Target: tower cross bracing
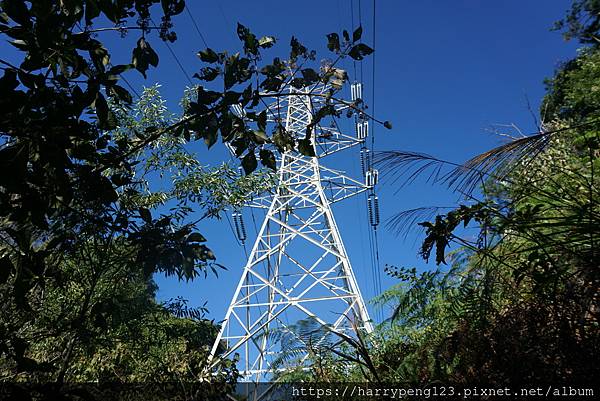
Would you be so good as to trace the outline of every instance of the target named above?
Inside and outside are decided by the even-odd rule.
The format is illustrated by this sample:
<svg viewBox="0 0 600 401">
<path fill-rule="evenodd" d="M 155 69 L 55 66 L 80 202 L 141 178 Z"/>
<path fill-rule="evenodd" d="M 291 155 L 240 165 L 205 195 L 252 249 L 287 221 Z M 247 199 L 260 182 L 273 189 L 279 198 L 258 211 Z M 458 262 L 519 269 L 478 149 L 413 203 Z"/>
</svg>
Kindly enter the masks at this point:
<svg viewBox="0 0 600 401">
<path fill-rule="evenodd" d="M 347 135 L 334 128 L 317 126 L 312 129 L 311 143 L 317 157 L 309 157 L 293 151 L 285 151 L 278 159 L 278 184 L 273 194 L 254 199 L 249 206 L 266 209 L 266 213 L 211 352 L 211 362 L 216 365 L 218 359 L 239 356 L 238 368 L 242 377 L 250 381 L 267 381 L 275 370 L 284 370 L 302 365 L 308 354 L 301 351 L 294 358 L 293 367 L 281 361 L 282 352 L 287 352 L 285 345 L 275 339 L 282 333 L 295 335 L 293 327 L 296 322 L 308 319 L 327 327 L 329 331 L 352 335 L 356 327 L 371 333 L 372 325 L 355 276 L 331 208 L 333 203 L 369 189 L 367 185 L 344 175 L 340 172 L 320 165 L 320 158 L 362 143 L 362 139 Z M 267 109 L 268 120 L 283 125 L 288 133 L 299 139 L 304 138 L 316 107 L 322 106 L 330 89 L 329 85 L 321 84 L 300 90 L 290 87 L 285 96 L 277 95 Z M 302 343 L 307 341 L 296 335 L 296 340 Z M 342 109 L 348 106 L 341 104 L 337 108 Z"/>
</svg>

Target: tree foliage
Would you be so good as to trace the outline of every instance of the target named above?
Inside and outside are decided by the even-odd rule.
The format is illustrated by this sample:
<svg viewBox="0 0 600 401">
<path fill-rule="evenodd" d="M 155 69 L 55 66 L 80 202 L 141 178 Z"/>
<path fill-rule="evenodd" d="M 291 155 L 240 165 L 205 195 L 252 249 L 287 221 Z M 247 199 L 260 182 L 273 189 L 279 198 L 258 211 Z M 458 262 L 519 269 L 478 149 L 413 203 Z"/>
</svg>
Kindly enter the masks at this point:
<svg viewBox="0 0 600 401">
<path fill-rule="evenodd" d="M 255 191 L 259 176 L 264 189 L 266 185 L 259 174 L 241 177 L 226 165 L 213 169 L 200 166 L 196 156 L 186 149 L 183 142 L 165 135 L 148 149 L 132 154 L 132 180 L 118 189 L 116 206 L 99 214 L 97 209 L 90 209 L 89 220 L 79 220 L 71 235 L 70 246 L 61 248 L 61 253 L 47 252 L 46 262 L 53 268 L 52 273 L 38 279 L 29 291 L 19 294 L 19 276 L 4 269 L 0 297 L 4 306 L 2 317 L 2 356 L 0 360 L 0 381 L 68 382 L 193 382 L 205 377 L 208 352 L 216 334 L 217 327 L 205 319 L 202 310 L 188 307 L 183 299 L 158 305 L 154 299 L 156 287 L 152 279 L 156 269 L 153 259 L 165 260 L 158 266 L 161 271 L 187 280 L 194 279 L 201 272 L 218 265 L 203 236 L 193 230 L 194 223 L 189 221 L 190 206 L 199 206 L 209 216 L 216 216 L 225 208 L 247 201 Z M 167 111 L 156 85 L 145 89 L 129 109 L 111 99 L 108 105 L 119 125 L 106 133 L 122 141 L 149 126 L 166 126 L 177 118 Z M 231 361 L 224 361 L 219 374 L 211 379 L 225 386 L 236 377 Z M 153 219 L 151 211 L 170 202 L 178 202 L 159 218 Z M 230 181 L 214 183 L 215 176 L 230 171 Z M 13 264 L 14 254 L 4 253 L 2 263 Z M 115 216 L 116 225 L 106 224 L 100 216 Z M 120 226 L 125 224 L 130 225 L 126 236 Z M 124 171 L 115 169 L 108 173 L 117 176 Z M 203 199 L 188 198 L 203 193 Z M 199 258 L 207 262 L 200 265 L 194 261 Z M 245 191 L 235 197 L 232 191 Z M 163 176 L 160 180 L 151 176 Z M 143 245 L 149 248 L 141 252 Z"/>
<path fill-rule="evenodd" d="M 358 104 L 343 101 L 335 96 L 347 78 L 337 63 L 346 56 L 359 61 L 374 51 L 361 41 L 362 29 L 327 36 L 335 60 L 315 66 L 316 55 L 292 36 L 286 61 L 277 57 L 266 63 L 264 52 L 277 42 L 273 36 L 258 37 L 248 28 L 238 23 L 241 52 L 232 53 L 204 49 L 197 53 L 202 66 L 194 77 L 204 84 L 189 89 L 182 100 L 183 115 L 168 114 L 156 87 L 147 88 L 138 100 L 121 84 L 125 74 L 138 73 L 146 78 L 148 70 L 160 63 L 152 33 L 157 31 L 161 41 L 176 41 L 172 19 L 186 8 L 183 0 L 52 1 L 3 0 L 0 4 L 0 34 L 13 46 L 18 56 L 0 60 L 3 74 L 0 78 L 0 232 L 0 301 L 4 308 L 0 317 L 0 380 L 66 383 L 72 381 L 174 381 L 180 383 L 207 379 L 206 360 L 216 327 L 202 318 L 201 310 L 188 309 L 180 300 L 164 305 L 155 303 L 152 276 L 158 272 L 188 280 L 219 266 L 196 225 L 206 217 L 218 216 L 225 208 L 243 206 L 254 194 L 271 188 L 277 151 L 296 151 L 314 157 L 314 137 L 323 119 L 340 116 L 336 106 L 343 105 L 352 113 L 362 112 Z M 267 124 L 265 97 L 284 96 L 291 88 L 324 99 L 324 107 L 315 108 L 312 123 L 303 139 L 287 133 L 282 121 Z M 211 169 L 201 163 L 188 145 L 201 141 L 210 149 L 220 139 L 233 149 L 246 175 L 242 177 L 229 163 Z M 137 35 L 130 59 L 117 62 L 103 39 L 107 34 Z M 212 380 L 226 386 L 238 375 L 232 361 L 225 361 L 214 369 Z M 315 85 L 332 84 L 329 93 L 312 93 Z M 198 205 L 204 213 L 195 221 L 190 214 Z M 152 20 L 161 15 L 160 27 Z"/>
<path fill-rule="evenodd" d="M 600 29 L 600 3 L 596 0 L 575 0 L 565 18 L 557 22 L 553 29 L 563 31 L 563 35 L 566 40 L 577 39 L 580 43 L 598 45 L 600 41 L 600 36 L 597 34 Z"/>
<path fill-rule="evenodd" d="M 448 162 L 426 154 L 400 151 L 380 153 L 375 160 L 397 183 L 408 184 L 420 175 L 457 191 L 461 196 L 460 205 L 445 207 L 423 207 L 400 213 L 389 221 L 388 227 L 401 234 L 406 232 L 407 225 L 419 226 L 425 231 L 420 253 L 424 260 L 435 259 L 436 268 L 419 272 L 415 269 L 388 267 L 388 273 L 401 282 L 375 299 L 377 304 L 392 308 L 391 318 L 379 327 L 370 340 L 368 354 L 380 381 L 423 386 L 435 383 L 470 385 L 483 382 L 497 387 L 526 383 L 595 383 L 600 372 L 596 362 L 600 356 L 599 304 L 600 284 L 599 260 L 600 218 L 600 121 L 598 117 L 597 88 L 600 83 L 596 37 L 598 12 L 596 1 L 576 1 L 567 19 L 568 34 L 593 45 L 582 49 L 576 58 L 564 64 L 547 83 L 547 93 L 542 103 L 540 133 L 520 137 L 460 164 Z M 363 357 L 350 368 L 328 370 L 326 374 L 307 373 L 312 380 L 333 375 L 333 382 L 352 377 L 356 380 L 378 381 L 362 367 L 367 359 Z M 342 358 L 347 364 L 352 358 Z"/>
<path fill-rule="evenodd" d="M 436 380 L 455 383 L 469 383 L 480 380 L 495 384 L 569 382 L 592 382 L 598 374 L 594 361 L 600 353 L 600 333 L 598 329 L 598 297 L 600 278 L 598 274 L 600 201 L 598 174 L 600 127 L 592 88 L 600 79 L 595 67 L 598 50 L 589 47 L 577 59 L 566 64 L 551 81 L 540 113 L 546 118 L 541 132 L 529 137 L 519 138 L 470 160 L 460 166 L 430 157 L 391 152 L 379 158 L 395 173 L 411 178 L 413 171 L 432 171 L 432 179 L 458 189 L 469 201 L 440 215 L 440 208 L 420 209 L 400 214 L 389 224 L 394 230 L 427 214 L 434 215 L 433 220 L 420 223 L 426 230 L 420 254 L 426 259 L 434 253 L 438 269 L 421 273 L 403 269 L 393 273 L 406 283 L 388 291 L 379 301 L 394 307 L 392 318 L 382 331 L 384 347 L 372 351 L 389 380 L 401 380 L 413 383 L 429 383 Z M 477 236 L 465 235 L 461 227 L 475 227 Z"/>
</svg>

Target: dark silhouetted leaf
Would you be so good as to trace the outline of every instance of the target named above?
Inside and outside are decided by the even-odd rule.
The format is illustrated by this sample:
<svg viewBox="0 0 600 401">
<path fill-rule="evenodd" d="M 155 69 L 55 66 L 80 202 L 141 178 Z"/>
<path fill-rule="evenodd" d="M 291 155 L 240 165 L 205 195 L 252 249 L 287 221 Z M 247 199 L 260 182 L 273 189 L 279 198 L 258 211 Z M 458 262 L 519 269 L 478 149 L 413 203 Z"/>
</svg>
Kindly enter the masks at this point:
<svg viewBox="0 0 600 401">
<path fill-rule="evenodd" d="M 158 65 L 159 59 L 158 54 L 151 48 L 150 44 L 146 41 L 144 37 L 141 37 L 137 42 L 136 48 L 134 48 L 132 56 L 132 63 L 135 68 L 145 77 L 150 64 L 155 67 Z"/>
<path fill-rule="evenodd" d="M 150 211 L 146 208 L 140 208 L 139 211 L 140 216 L 144 221 L 145 222 L 149 224 L 152 222 L 152 216 Z"/>
<path fill-rule="evenodd" d="M 30 14 L 25 2 L 20 0 L 3 0 L 1 3 L 2 11 L 7 15 L 14 21 L 21 25 L 27 26 L 30 25 Z"/>
<path fill-rule="evenodd" d="M 278 78 L 272 77 L 270 77 L 266 79 L 260 84 L 260 87 L 268 91 L 278 92 L 280 88 L 283 83 L 283 80 Z"/>
<path fill-rule="evenodd" d="M 348 54 L 351 57 L 355 60 L 359 61 L 363 59 L 364 57 L 373 53 L 373 49 L 372 49 L 368 46 L 364 44 L 360 43 L 352 47 Z"/>
<path fill-rule="evenodd" d="M 249 174 L 253 172 L 257 167 L 257 162 L 256 157 L 253 151 L 251 151 L 246 154 L 242 160 L 242 166 L 245 172 L 245 174 Z"/>
<path fill-rule="evenodd" d="M 274 154 L 269 150 L 265 149 L 261 149 L 260 152 L 260 156 L 261 162 L 263 166 L 273 169 L 271 170 L 276 170 L 276 160 Z"/>
<path fill-rule="evenodd" d="M 126 103 L 127 104 L 131 104 L 132 102 L 132 97 L 130 93 L 124 88 L 118 85 L 112 85 L 111 89 L 114 95 L 120 100 Z"/>
<path fill-rule="evenodd" d="M 299 56 L 304 56 L 305 58 L 307 54 L 307 50 L 306 47 L 301 44 L 296 38 L 292 36 L 290 44 L 291 49 L 290 56 L 290 61 L 294 62 L 295 61 L 296 61 Z"/>
<path fill-rule="evenodd" d="M 305 80 L 302 78 L 295 78 L 290 82 L 293 87 L 297 89 L 301 89 L 306 86 Z"/>
<path fill-rule="evenodd" d="M 244 51 L 249 54 L 258 55 L 258 47 L 259 43 L 255 35 L 251 33 L 249 29 L 243 25 L 238 22 L 237 27 L 237 32 L 238 36 L 244 43 Z"/>
<path fill-rule="evenodd" d="M 273 142 L 281 153 L 294 149 L 295 145 L 295 141 L 293 136 L 286 132 L 284 128 L 280 124 L 275 130 L 272 137 Z"/>
<path fill-rule="evenodd" d="M 267 117 L 267 115 L 266 110 L 263 110 L 262 112 L 258 114 L 257 119 L 257 123 L 259 130 L 264 131 L 266 131 Z"/>
<path fill-rule="evenodd" d="M 331 33 L 327 35 L 328 42 L 327 46 L 329 50 L 335 52 L 339 52 L 340 48 L 340 44 L 339 35 L 336 33 Z"/>
<path fill-rule="evenodd" d="M 303 69 L 301 72 L 304 79 L 306 83 L 306 85 L 309 85 L 317 82 L 321 79 L 319 75 L 314 69 L 308 68 L 307 69 Z"/>
<path fill-rule="evenodd" d="M 361 39 L 363 31 L 362 26 L 359 26 L 353 33 L 352 41 L 355 43 Z"/>
<path fill-rule="evenodd" d="M 194 232 L 190 234 L 187 239 L 190 242 L 206 242 L 206 238 L 204 236 L 197 232 Z"/>
<path fill-rule="evenodd" d="M 311 138 L 303 138 L 305 139 L 298 140 L 298 150 L 301 154 L 305 156 L 314 157 L 316 156 L 314 148 L 310 139 Z"/>
<path fill-rule="evenodd" d="M 218 61 L 219 57 L 217 53 L 211 49 L 210 48 L 206 48 L 206 49 L 201 51 L 197 53 L 197 56 L 204 62 L 210 63 L 214 63 Z"/>
<path fill-rule="evenodd" d="M 199 74 L 197 73 L 193 75 L 193 77 L 201 80 L 208 81 L 212 81 L 218 77 L 220 73 L 220 70 L 216 68 L 210 67 L 205 67 L 201 69 Z"/>
<path fill-rule="evenodd" d="M 113 112 L 109 108 L 106 100 L 102 94 L 98 91 L 94 104 L 98 120 L 98 124 L 101 129 L 108 130 L 114 129 L 117 126 L 116 119 Z"/>
</svg>

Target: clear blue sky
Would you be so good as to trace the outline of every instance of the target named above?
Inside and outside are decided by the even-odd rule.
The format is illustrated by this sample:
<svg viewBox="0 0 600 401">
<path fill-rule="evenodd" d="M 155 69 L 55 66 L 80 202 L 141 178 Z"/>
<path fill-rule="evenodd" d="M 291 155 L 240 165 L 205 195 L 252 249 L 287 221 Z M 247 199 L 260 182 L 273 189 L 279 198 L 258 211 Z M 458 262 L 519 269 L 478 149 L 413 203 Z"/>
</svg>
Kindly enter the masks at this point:
<svg viewBox="0 0 600 401">
<path fill-rule="evenodd" d="M 393 122 L 393 131 L 377 129 L 376 149 L 398 149 L 422 152 L 459 162 L 500 143 L 503 139 L 485 130 L 494 124 L 514 123 L 525 132 L 534 132 L 535 123 L 527 107 L 526 96 L 536 112 L 544 92 L 543 79 L 551 75 L 559 63 L 575 56 L 576 44 L 564 42 L 558 33 L 548 31 L 553 23 L 564 15 L 570 1 L 545 0 L 467 1 L 412 1 L 378 0 L 377 5 L 376 44 L 375 111 L 378 117 Z M 286 56 L 291 35 L 295 35 L 308 47 L 319 52 L 318 58 L 329 56 L 325 47 L 327 33 L 352 28 L 350 0 L 306 0 L 302 2 L 262 1 L 187 1 L 207 44 L 215 50 L 232 50 L 240 48 L 235 29 L 238 20 L 258 35 L 275 35 L 280 42 L 267 56 Z M 241 273 L 244 258 L 225 220 L 204 222 L 199 230 L 206 236 L 220 263 L 229 268 L 218 277 L 201 278 L 188 284 L 158 277 L 160 300 L 183 295 L 195 306 L 207 302 L 211 318 L 222 319 Z M 363 198 L 359 196 L 335 207 L 334 211 L 365 299 L 373 298 L 367 239 L 368 226 Z M 457 196 L 421 181 L 396 193 L 396 188 L 384 182 L 379 189 L 383 220 L 399 211 L 421 206 L 453 204 Z M 188 81 L 175 62 L 165 45 L 155 38 L 150 41 L 161 57 L 159 68 L 150 71 L 145 81 L 136 71 L 126 73 L 127 79 L 138 87 L 161 82 L 163 94 L 174 110 Z M 418 237 L 396 238 L 382 226 L 380 230 L 380 265 L 414 266 L 421 269 L 430 267 L 417 257 Z M 173 19 L 179 40 L 171 46 L 190 77 L 202 66 L 194 54 L 204 46 L 186 12 Z M 125 39 L 126 45 L 112 32 L 102 37 L 110 46 L 114 64 L 129 62 L 131 50 L 137 38 L 134 33 Z M 356 26 L 360 2 L 365 43 L 373 45 L 373 2 L 353 0 Z M 332 160 L 330 167 L 348 170 L 348 174 L 357 177 L 359 169 L 357 152 L 350 152 L 341 160 Z M 199 157 L 203 163 L 212 164 L 228 159 L 222 146 L 209 151 L 200 146 Z M 371 94 L 373 57 L 363 63 L 365 91 Z M 4 55 L 12 51 L 7 43 L 0 43 L 0 51 Z M 384 277 L 383 288 L 395 283 L 394 279 Z M 250 215 L 246 213 L 247 226 L 252 227 Z M 251 246 L 254 230 L 250 228 L 249 241 Z M 351 63 L 346 68 L 352 73 Z M 262 219 L 256 214 L 257 224 Z"/>
<path fill-rule="evenodd" d="M 478 153 L 501 143 L 502 139 L 488 131 L 491 125 L 514 123 L 525 132 L 535 132 L 535 124 L 527 106 L 527 97 L 536 113 L 544 91 L 543 79 L 551 75 L 559 63 L 574 56 L 576 44 L 564 42 L 559 34 L 548 29 L 562 16 L 570 3 L 566 1 L 513 1 L 491 2 L 469 1 L 380 1 L 376 5 L 376 44 L 375 112 L 381 119 L 393 121 L 393 131 L 378 129 L 376 139 L 377 149 L 399 149 L 424 152 L 454 161 L 463 161 Z M 325 36 L 329 32 L 352 28 L 350 1 L 306 1 L 299 4 L 276 1 L 240 1 L 190 2 L 190 7 L 209 46 L 216 49 L 236 49 L 238 45 L 235 27 L 237 20 L 259 34 L 275 35 L 281 42 L 272 54 L 286 51 L 291 35 L 297 36 L 304 44 L 326 57 Z M 181 294 L 196 305 L 207 301 L 211 317 L 221 320 L 237 283 L 244 260 L 242 250 L 236 245 L 226 221 L 208 223 L 202 228 L 219 259 L 229 270 L 221 273 L 219 278 L 200 279 L 186 286 L 173 280 L 158 279 L 161 299 Z M 364 211 L 364 199 L 359 197 L 338 205 L 334 210 L 364 296 L 373 297 L 367 240 L 368 225 Z M 453 204 L 457 196 L 421 181 L 396 193 L 395 188 L 383 182 L 379 190 L 383 220 L 399 211 L 421 206 Z M 429 268 L 417 255 L 419 237 L 397 238 L 380 227 L 380 266 L 388 264 Z M 203 46 L 188 16 L 184 14 L 175 22 L 180 39 L 173 47 L 190 75 L 200 66 L 193 53 Z M 169 99 L 177 99 L 186 81 L 168 53 L 163 50 L 160 69 L 148 79 L 161 81 Z M 373 31 L 373 1 L 360 1 L 365 41 L 372 45 Z M 350 175 L 358 176 L 357 153 L 349 152 L 344 160 L 330 166 L 346 169 Z M 372 57 L 362 66 L 367 94 L 371 89 Z M 225 156 L 220 151 L 200 153 L 209 163 Z M 383 288 L 396 282 L 384 276 Z M 355 25 L 359 2 L 354 0 Z M 247 226 L 252 226 L 250 215 L 246 213 Z M 155 47 L 165 50 L 158 42 Z"/>
</svg>

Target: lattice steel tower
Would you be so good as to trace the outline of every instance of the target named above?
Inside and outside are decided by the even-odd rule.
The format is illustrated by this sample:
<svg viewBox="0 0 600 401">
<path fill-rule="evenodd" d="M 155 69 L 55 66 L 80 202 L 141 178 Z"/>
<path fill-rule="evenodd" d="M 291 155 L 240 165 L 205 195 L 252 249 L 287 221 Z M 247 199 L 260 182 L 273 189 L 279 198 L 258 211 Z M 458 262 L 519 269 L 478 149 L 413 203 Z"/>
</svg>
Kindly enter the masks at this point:
<svg viewBox="0 0 600 401">
<path fill-rule="evenodd" d="M 368 134 L 368 120 L 359 114 L 355 121 L 357 131 L 352 135 L 343 134 L 338 128 L 316 125 L 310 140 L 317 157 L 304 156 L 295 151 L 287 151 L 280 156 L 278 162 L 278 183 L 274 194 L 254 199 L 249 206 L 265 208 L 266 215 L 263 221 L 211 352 L 211 362 L 216 365 L 217 357 L 232 357 L 236 352 L 239 356 L 238 369 L 248 381 L 267 381 L 275 369 L 286 369 L 286 366 L 275 362 L 286 346 L 274 340 L 274 333 L 294 335 L 289 326 L 304 319 L 311 319 L 335 331 L 350 334 L 353 324 L 368 332 L 372 332 L 372 325 L 331 208 L 331 204 L 372 188 L 377 173 L 362 159 L 366 182 L 357 181 L 320 164 L 320 158 L 363 143 Z M 320 84 L 302 89 L 289 88 L 284 95 L 278 95 L 267 109 L 268 121 L 281 123 L 288 132 L 298 139 L 304 138 L 316 110 L 323 105 L 330 90 L 330 85 Z M 352 101 L 361 97 L 361 84 L 352 84 Z M 349 103 L 339 102 L 333 106 L 339 111 L 348 108 Z M 237 212 L 234 217 L 239 232 L 244 230 L 239 225 L 241 217 Z M 302 364 L 305 358 L 298 354 L 294 364 Z"/>
</svg>

